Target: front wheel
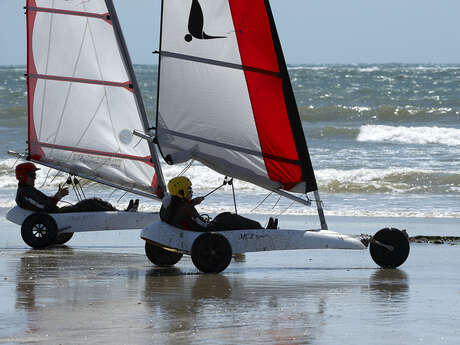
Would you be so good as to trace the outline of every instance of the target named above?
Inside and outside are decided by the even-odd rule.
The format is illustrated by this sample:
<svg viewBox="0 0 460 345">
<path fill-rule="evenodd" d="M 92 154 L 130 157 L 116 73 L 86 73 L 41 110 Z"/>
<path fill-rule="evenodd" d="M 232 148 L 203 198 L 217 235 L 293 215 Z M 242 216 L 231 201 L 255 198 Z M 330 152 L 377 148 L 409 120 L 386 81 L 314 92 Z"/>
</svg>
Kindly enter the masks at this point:
<svg viewBox="0 0 460 345">
<path fill-rule="evenodd" d="M 54 244 L 58 236 L 58 232 L 57 225 L 55 221 L 52 217 L 47 214 L 34 213 L 26 218 L 23 223 L 21 227 L 21 235 L 23 239 L 26 244 L 33 248 L 41 248 Z"/>
<path fill-rule="evenodd" d="M 370 242 L 370 253 L 374 261 L 383 268 L 394 268 L 398 267 L 404 263 L 409 255 L 410 247 L 408 237 L 406 233 L 395 228 L 385 228 L 378 231 L 373 237 Z"/>
<path fill-rule="evenodd" d="M 166 267 L 172 266 L 179 262 L 183 255 L 183 254 L 164 249 L 162 247 L 146 242 L 145 245 L 145 251 L 146 255 L 151 262 L 157 266 Z"/>
</svg>

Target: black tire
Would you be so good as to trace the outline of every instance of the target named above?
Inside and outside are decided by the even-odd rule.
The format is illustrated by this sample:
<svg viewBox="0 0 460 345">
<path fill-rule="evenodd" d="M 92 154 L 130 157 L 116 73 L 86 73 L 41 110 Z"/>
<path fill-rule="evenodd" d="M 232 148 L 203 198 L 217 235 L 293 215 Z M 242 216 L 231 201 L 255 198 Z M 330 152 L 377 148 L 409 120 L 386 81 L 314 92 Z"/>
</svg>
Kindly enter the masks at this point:
<svg viewBox="0 0 460 345">
<path fill-rule="evenodd" d="M 167 250 L 146 241 L 145 246 L 145 251 L 146 255 L 150 261 L 154 264 L 158 266 L 165 267 L 169 267 L 174 265 L 182 259 L 183 254 Z"/>
<path fill-rule="evenodd" d="M 58 235 L 57 225 L 55 221 L 52 217 L 47 214 L 34 213 L 25 219 L 21 227 L 21 235 L 23 239 L 26 244 L 33 248 L 41 248 L 46 247 L 53 244 L 56 240 Z"/>
<path fill-rule="evenodd" d="M 217 233 L 204 233 L 197 237 L 192 246 L 191 253 L 192 261 L 196 268 L 205 273 L 219 273 L 226 269 L 230 263 L 232 256 L 232 249 L 230 244 L 226 238 L 222 235 Z"/>
<path fill-rule="evenodd" d="M 396 268 L 403 264 L 406 260 L 410 251 L 410 247 L 408 237 L 406 233 L 395 228 L 385 228 L 378 231 L 373 237 L 376 241 L 393 247 L 392 251 L 376 243 L 370 243 L 370 253 L 374 262 L 383 268 Z"/>
<path fill-rule="evenodd" d="M 57 236 L 57 240 L 56 238 L 55 244 L 57 244 L 61 245 L 66 243 L 72 238 L 74 233 L 72 232 L 68 233 L 59 233 Z"/>
</svg>

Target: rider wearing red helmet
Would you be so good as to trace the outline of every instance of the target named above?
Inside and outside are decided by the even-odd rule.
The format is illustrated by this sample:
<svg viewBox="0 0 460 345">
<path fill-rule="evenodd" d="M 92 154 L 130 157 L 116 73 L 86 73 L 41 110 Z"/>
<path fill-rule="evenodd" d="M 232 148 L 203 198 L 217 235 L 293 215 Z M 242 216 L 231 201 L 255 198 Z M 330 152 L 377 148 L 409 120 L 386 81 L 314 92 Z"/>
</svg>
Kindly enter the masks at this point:
<svg viewBox="0 0 460 345">
<path fill-rule="evenodd" d="M 34 211 L 39 211 L 51 213 L 58 212 L 57 202 L 67 195 L 68 195 L 68 189 L 59 187 L 58 192 L 53 197 L 49 197 L 35 188 L 36 171 L 39 170 L 31 161 L 17 165 L 15 171 L 18 182 L 18 188 L 16 196 L 16 204 L 22 208 Z"/>
<path fill-rule="evenodd" d="M 108 202 L 98 198 L 91 198 L 82 200 L 74 205 L 61 207 L 57 206 L 58 201 L 68 194 L 68 188 L 61 188 L 60 185 L 58 191 L 54 196 L 49 197 L 35 188 L 36 171 L 39 170 L 32 162 L 17 164 L 15 171 L 18 182 L 18 188 L 16 198 L 16 204 L 22 208 L 38 212 L 55 213 L 104 211 L 114 211 L 118 210 Z M 140 201 L 137 198 L 136 201 L 131 200 L 129 206 L 125 211 L 136 212 Z"/>
</svg>

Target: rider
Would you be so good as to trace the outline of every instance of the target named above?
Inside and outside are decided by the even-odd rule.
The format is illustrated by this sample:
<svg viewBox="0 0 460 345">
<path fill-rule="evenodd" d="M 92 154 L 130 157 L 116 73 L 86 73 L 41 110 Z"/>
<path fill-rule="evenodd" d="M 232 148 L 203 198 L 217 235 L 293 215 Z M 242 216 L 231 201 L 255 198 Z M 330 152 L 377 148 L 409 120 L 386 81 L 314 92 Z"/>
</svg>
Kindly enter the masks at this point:
<svg viewBox="0 0 460 345">
<path fill-rule="evenodd" d="M 115 211 L 116 209 L 109 203 L 97 198 L 86 199 L 81 201 L 75 205 L 60 208 L 56 205 L 63 197 L 69 194 L 68 188 L 59 186 L 57 193 L 51 198 L 35 188 L 36 171 L 40 169 L 30 162 L 18 164 L 15 170 L 18 186 L 16 197 L 16 204 L 22 208 L 38 212 L 55 213 L 91 211 Z M 127 211 L 136 211 L 138 206 L 139 200 L 135 201 L 131 200 L 129 205 Z"/>
<path fill-rule="evenodd" d="M 199 197 L 193 198 L 192 182 L 186 176 L 179 176 L 170 180 L 168 184 L 169 195 L 164 197 L 160 211 L 160 218 L 167 223 L 176 227 L 186 230 L 202 231 L 248 229 L 262 229 L 263 227 L 257 222 L 238 215 L 227 212 L 220 214 L 211 222 L 207 222 L 198 212 L 195 207 L 203 201 L 205 197 Z M 276 229 L 276 221 L 270 218 L 268 229 Z"/>
<path fill-rule="evenodd" d="M 49 197 L 35 188 L 36 170 L 41 170 L 32 163 L 28 162 L 17 165 L 15 171 L 18 182 L 18 187 L 16 197 L 16 204 L 22 208 L 34 211 L 43 211 L 49 213 L 58 212 L 57 202 L 69 193 L 68 188 L 63 188 L 60 186 L 55 196 Z"/>
</svg>

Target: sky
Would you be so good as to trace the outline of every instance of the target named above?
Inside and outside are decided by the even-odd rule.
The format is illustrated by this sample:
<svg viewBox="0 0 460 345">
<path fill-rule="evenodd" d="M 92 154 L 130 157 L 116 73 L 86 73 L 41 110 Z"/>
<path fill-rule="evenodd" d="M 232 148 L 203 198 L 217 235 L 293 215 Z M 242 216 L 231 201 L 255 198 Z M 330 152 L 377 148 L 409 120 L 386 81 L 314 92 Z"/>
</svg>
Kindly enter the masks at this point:
<svg viewBox="0 0 460 345">
<path fill-rule="evenodd" d="M 288 64 L 377 63 L 460 63 L 460 0 L 271 0 L 271 4 L 286 59 Z M 150 53 L 158 48 L 160 9 L 160 0 L 114 0 L 131 56 L 134 63 L 147 64 L 155 64 L 157 58 Z M 0 65 L 20 65 L 26 63 L 25 17 L 23 7 L 26 0 L 0 0 Z"/>
</svg>

